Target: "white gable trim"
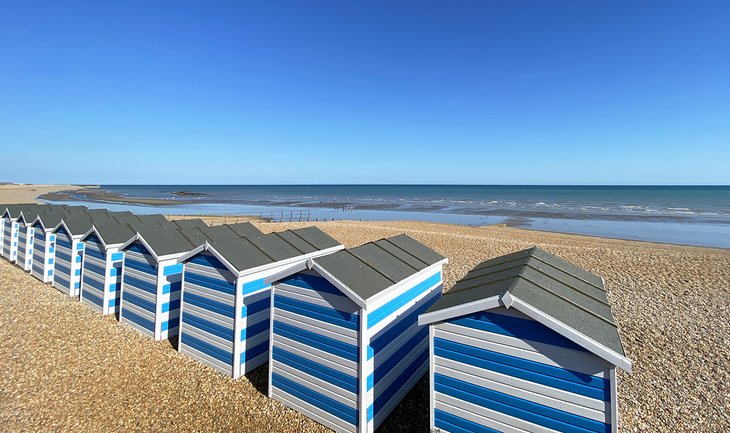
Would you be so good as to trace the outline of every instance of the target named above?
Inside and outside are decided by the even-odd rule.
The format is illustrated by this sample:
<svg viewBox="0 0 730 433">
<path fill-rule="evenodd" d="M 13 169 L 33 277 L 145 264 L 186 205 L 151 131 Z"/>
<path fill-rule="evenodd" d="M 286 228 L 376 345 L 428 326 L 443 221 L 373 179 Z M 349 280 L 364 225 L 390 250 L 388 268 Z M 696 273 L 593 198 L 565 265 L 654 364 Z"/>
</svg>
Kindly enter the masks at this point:
<svg viewBox="0 0 730 433">
<path fill-rule="evenodd" d="M 475 301 L 436 311 L 419 315 L 418 324 L 421 326 L 448 320 L 452 318 L 471 314 L 490 309 L 496 308 L 502 305 L 499 296 L 494 296 Z"/>
<path fill-rule="evenodd" d="M 364 309 L 367 307 L 365 300 L 359 296 L 346 285 L 330 273 L 320 265 L 313 261 L 312 268 L 336 287 L 342 291 L 343 293 L 360 307 Z"/>
</svg>

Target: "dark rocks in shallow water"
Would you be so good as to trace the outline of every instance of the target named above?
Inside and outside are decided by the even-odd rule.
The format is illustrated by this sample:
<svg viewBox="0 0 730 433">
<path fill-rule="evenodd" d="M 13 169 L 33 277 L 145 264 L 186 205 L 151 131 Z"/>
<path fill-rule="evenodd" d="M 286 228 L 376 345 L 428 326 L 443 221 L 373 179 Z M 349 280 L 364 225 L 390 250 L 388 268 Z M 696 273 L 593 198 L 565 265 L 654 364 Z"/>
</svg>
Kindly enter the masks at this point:
<svg viewBox="0 0 730 433">
<path fill-rule="evenodd" d="M 183 191 L 176 191 L 171 193 L 171 195 L 181 197 L 203 197 L 208 196 L 208 194 L 196 192 L 187 191 L 181 190 Z"/>
</svg>

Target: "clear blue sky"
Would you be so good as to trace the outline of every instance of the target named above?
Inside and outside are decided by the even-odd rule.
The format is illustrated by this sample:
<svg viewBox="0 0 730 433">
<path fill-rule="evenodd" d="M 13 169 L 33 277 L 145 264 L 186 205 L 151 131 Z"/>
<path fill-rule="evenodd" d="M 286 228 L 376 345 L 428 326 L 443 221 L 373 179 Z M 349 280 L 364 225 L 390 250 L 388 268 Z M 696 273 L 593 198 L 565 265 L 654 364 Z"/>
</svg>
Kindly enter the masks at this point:
<svg viewBox="0 0 730 433">
<path fill-rule="evenodd" d="M 690 1 L 358 1 L 326 1 L 201 2 L 174 1 L 30 1 L 2 2 L 0 11 L 0 180 L 31 182 L 146 183 L 378 183 L 591 184 L 730 184 L 730 1 Z"/>
</svg>

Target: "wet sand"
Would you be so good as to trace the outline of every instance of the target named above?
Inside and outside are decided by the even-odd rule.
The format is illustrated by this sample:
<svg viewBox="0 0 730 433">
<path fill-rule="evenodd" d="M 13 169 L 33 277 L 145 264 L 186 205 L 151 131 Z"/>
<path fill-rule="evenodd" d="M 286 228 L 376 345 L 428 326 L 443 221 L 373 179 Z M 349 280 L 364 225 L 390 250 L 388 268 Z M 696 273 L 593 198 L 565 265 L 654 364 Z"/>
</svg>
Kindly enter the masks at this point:
<svg viewBox="0 0 730 433">
<path fill-rule="evenodd" d="M 20 185 L 10 184 L 0 185 L 0 203 L 5 204 L 30 203 L 41 203 L 39 196 L 55 193 L 62 191 L 69 191 L 83 189 L 88 187 L 73 185 L 55 185 L 33 184 Z"/>
</svg>

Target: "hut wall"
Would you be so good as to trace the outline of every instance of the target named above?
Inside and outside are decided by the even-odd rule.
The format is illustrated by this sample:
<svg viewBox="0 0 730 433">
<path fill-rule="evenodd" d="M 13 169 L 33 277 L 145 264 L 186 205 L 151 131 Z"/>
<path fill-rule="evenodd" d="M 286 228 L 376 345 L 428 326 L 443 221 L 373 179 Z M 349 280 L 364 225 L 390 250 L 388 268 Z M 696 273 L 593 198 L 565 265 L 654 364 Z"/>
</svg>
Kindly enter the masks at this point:
<svg viewBox="0 0 730 433">
<path fill-rule="evenodd" d="M 90 235 L 85 241 L 85 254 L 83 266 L 81 292 L 81 299 L 93 309 L 105 315 L 116 313 L 119 302 L 121 279 L 121 271 L 123 260 L 123 253 L 119 252 L 117 247 L 105 248 L 96 235 Z"/>
<path fill-rule="evenodd" d="M 14 263 L 17 257 L 18 237 L 18 222 L 6 217 L 4 225 L 4 235 L 2 256 Z"/>
<path fill-rule="evenodd" d="M 336 431 L 356 432 L 359 420 L 359 400 L 360 308 L 325 279 L 315 274 L 302 272 L 276 283 L 272 289 L 270 374 L 269 395 L 275 399 Z"/>
<path fill-rule="evenodd" d="M 53 286 L 70 296 L 75 297 L 79 296 L 80 287 L 82 256 L 83 258 L 83 243 L 73 237 L 66 231 L 64 227 L 60 227 L 56 233 L 55 260 Z"/>
<path fill-rule="evenodd" d="M 125 250 L 123 263 L 120 314 L 120 321 L 128 324 L 151 337 L 155 337 L 157 304 L 158 282 L 157 262 L 144 245 L 139 242 L 134 242 Z"/>
<path fill-rule="evenodd" d="M 233 376 L 234 353 L 235 305 L 235 292 L 237 276 L 229 270 L 212 254 L 205 252 L 195 256 L 184 264 L 179 351 L 229 376 Z"/>
<path fill-rule="evenodd" d="M 501 308 L 460 317 L 432 325 L 432 365 L 431 426 L 449 432 L 474 431 L 559 431 L 578 433 L 616 431 L 611 413 L 612 401 L 615 397 L 612 387 L 615 383 L 614 367 L 539 323 L 516 311 Z"/>
<path fill-rule="evenodd" d="M 55 235 L 49 231 L 44 231 L 40 223 L 36 223 L 34 235 L 34 247 L 32 271 L 32 275 L 45 283 L 51 282 L 53 278 L 54 261 L 55 253 Z"/>
<path fill-rule="evenodd" d="M 16 263 L 16 265 L 26 271 L 30 271 L 32 266 L 33 238 L 34 229 L 22 220 L 18 221 L 18 253 Z"/>
</svg>

